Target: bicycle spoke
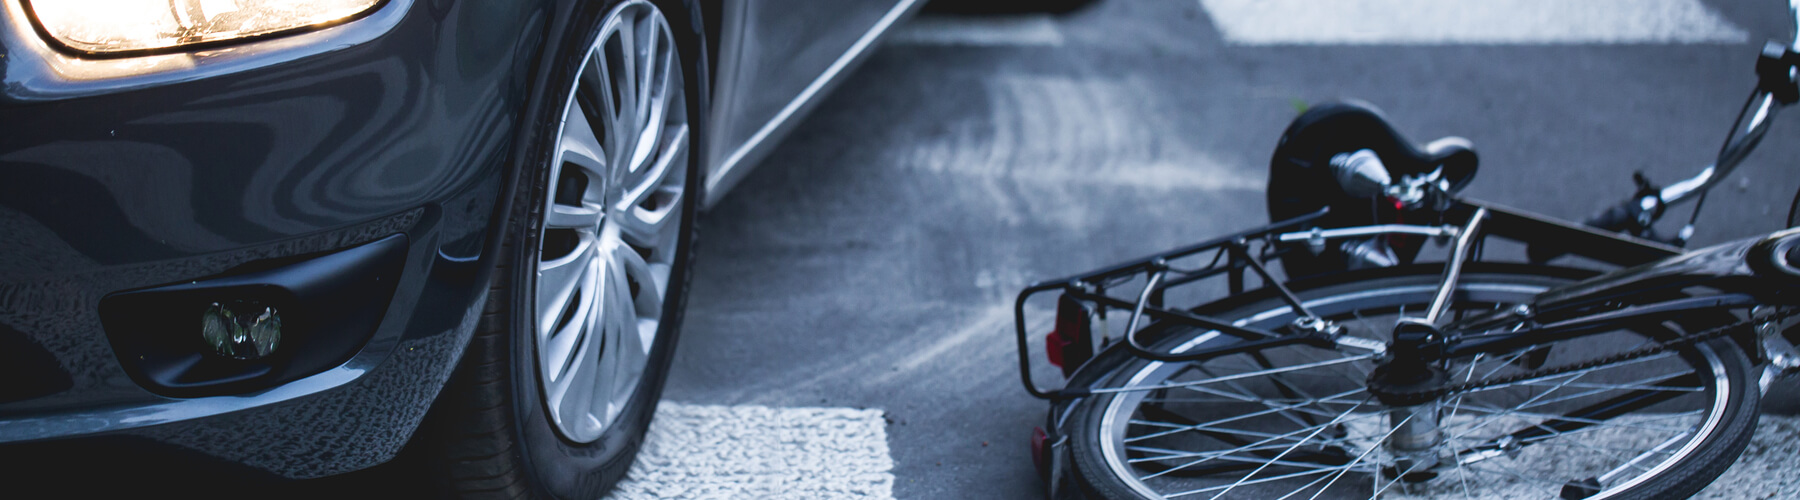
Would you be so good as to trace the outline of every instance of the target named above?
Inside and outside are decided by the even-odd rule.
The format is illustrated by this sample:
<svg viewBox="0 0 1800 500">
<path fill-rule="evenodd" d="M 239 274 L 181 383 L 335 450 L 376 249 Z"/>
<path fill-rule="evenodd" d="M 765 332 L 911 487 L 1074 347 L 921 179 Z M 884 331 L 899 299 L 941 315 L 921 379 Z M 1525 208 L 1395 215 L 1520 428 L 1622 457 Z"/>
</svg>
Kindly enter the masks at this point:
<svg viewBox="0 0 1800 500">
<path fill-rule="evenodd" d="M 1314 430 L 1304 439 L 1291 446 L 1275 457 L 1271 462 L 1278 460 L 1295 450 L 1302 444 L 1324 431 L 1326 427 L 1341 422 L 1345 416 L 1349 415 L 1356 409 L 1361 407 L 1361 404 L 1345 412 L 1326 424 L 1319 426 Z M 1239 480 L 1231 486 L 1221 491 L 1212 498 L 1216 499 L 1249 480 L 1268 467 L 1270 463 L 1265 464 Z"/>
<path fill-rule="evenodd" d="M 1238 452 L 1275 450 L 1287 447 L 1287 443 L 1276 443 L 1270 445 L 1212 452 L 1190 452 L 1137 445 L 1126 445 L 1127 451 L 1163 453 L 1163 455 L 1139 457 L 1128 459 L 1128 463 L 1181 459 L 1187 459 L 1227 455 Z"/>
<path fill-rule="evenodd" d="M 1350 371 L 1350 369 L 1360 369 L 1364 367 L 1360 365 L 1340 365 L 1332 365 L 1332 371 L 1341 376 L 1346 380 L 1360 384 L 1365 382 L 1369 373 L 1373 369 L 1354 371 Z M 1316 352 L 1327 352 L 1320 349 L 1297 349 L 1292 351 L 1300 357 L 1304 358 L 1311 362 L 1323 362 L 1328 360 L 1312 355 Z"/>
<path fill-rule="evenodd" d="M 1308 412 L 1319 416 L 1328 417 L 1336 415 L 1328 411 L 1308 409 L 1304 407 L 1319 403 L 1337 403 L 1339 402 L 1316 399 L 1285 399 L 1274 400 L 1252 396 L 1246 394 L 1225 392 L 1203 387 L 1185 387 L 1184 389 L 1230 398 L 1232 403 L 1255 403 L 1264 405 L 1269 409 L 1275 409 L 1279 411 L 1295 410 Z M 1298 401 L 1298 404 L 1284 404 L 1280 401 Z M 1312 422 L 1294 422 L 1301 425 L 1312 425 Z M 1340 404 L 1355 404 L 1352 402 L 1343 402 Z M 1354 390 L 1345 394 L 1354 394 Z M 1284 405 L 1279 408 L 1275 408 L 1278 405 Z"/>
<path fill-rule="evenodd" d="M 1455 452 L 1456 456 L 1451 460 L 1457 468 L 1458 481 L 1464 493 L 1465 498 L 1473 498 L 1466 476 L 1466 471 L 1462 470 L 1461 450 Z M 1467 372 L 1462 379 L 1465 383 L 1472 380 L 1476 368 L 1486 353 L 1477 353 L 1475 357 L 1470 361 Z M 1464 399 L 1463 395 L 1457 394 L 1453 402 L 1452 409 L 1447 421 L 1454 422 L 1461 410 Z M 1501 368 L 1508 366 L 1511 362 L 1500 365 L 1486 374 L 1483 378 L 1490 376 Z M 1526 351 L 1520 351 L 1513 359 L 1523 355 Z"/>
<path fill-rule="evenodd" d="M 1288 409 L 1281 409 L 1275 413 L 1297 424 L 1303 426 L 1316 424 L 1301 416 L 1297 416 Z M 1282 389 L 1283 395 L 1289 397 L 1298 397 L 1298 394 L 1292 394 L 1286 383 L 1280 379 L 1280 375 L 1272 375 L 1269 378 L 1278 388 Z M 1237 381 L 1228 381 L 1226 385 L 1245 394 L 1251 392 Z M 1217 377 L 1216 375 L 1202 366 L 1197 365 L 1196 369 L 1210 377 Z M 1252 398 L 1253 402 L 1273 409 L 1274 405 L 1269 404 L 1259 399 Z M 1273 365 L 1263 366 L 1264 369 L 1274 369 Z M 1194 389 L 1199 387 L 1189 387 Z"/>
<path fill-rule="evenodd" d="M 1260 398 L 1249 397 L 1232 398 L 1228 397 L 1212 398 L 1197 397 L 1189 398 L 1167 397 L 1145 398 L 1144 402 L 1155 403 L 1201 403 L 1228 404 L 1248 402 L 1252 399 L 1259 399 Z M 1259 400 L 1279 404 L 1290 404 L 1298 402 L 1310 402 L 1316 404 L 1337 404 L 1354 405 L 1356 401 L 1345 401 L 1318 399 L 1261 398 Z"/>
<path fill-rule="evenodd" d="M 1307 438 L 1296 440 L 1294 444 L 1275 458 L 1277 460 L 1293 449 L 1304 443 L 1331 425 L 1342 421 L 1344 417 L 1349 415 L 1362 406 L 1358 405 L 1346 411 L 1328 423 L 1300 429 L 1283 434 L 1272 436 L 1246 446 L 1241 446 L 1239 450 L 1256 446 L 1260 446 L 1278 440 L 1290 440 L 1293 435 L 1310 432 Z M 1206 462 L 1209 459 L 1198 459 L 1162 472 L 1140 477 L 1139 479 L 1150 479 L 1177 470 Z"/>
<path fill-rule="evenodd" d="M 1370 498 L 1373 499 L 1377 498 L 1408 475 L 1416 471 L 1421 466 L 1426 464 L 1424 462 L 1412 463 L 1405 471 L 1397 471 L 1394 478 L 1390 480 L 1384 485 L 1374 491 Z"/>
<path fill-rule="evenodd" d="M 1652 390 L 1686 392 L 1700 392 L 1706 389 L 1702 387 L 1679 387 L 1657 386 L 1614 384 L 1586 383 L 1574 383 L 1570 384 L 1559 384 L 1554 387 L 1583 388 L 1609 390 Z M 1536 387 L 1547 387 L 1551 384 L 1535 383 L 1521 383 L 1517 386 Z"/>
<path fill-rule="evenodd" d="M 1520 409 L 1535 408 L 1563 402 L 1569 401 L 1607 392 L 1613 389 L 1597 389 L 1563 396 L 1558 398 L 1539 402 L 1526 406 L 1516 407 Z M 1672 374 L 1636 380 L 1626 383 L 1628 384 L 1639 384 L 1655 380 L 1659 378 L 1665 379 L 1669 377 L 1681 375 L 1683 374 Z"/>
<path fill-rule="evenodd" d="M 1677 428 L 1639 425 L 1621 424 L 1605 419 L 1596 419 L 1562 415 L 1539 413 L 1521 412 L 1505 409 L 1487 408 L 1471 405 L 1464 408 L 1474 411 L 1492 414 L 1496 416 L 1507 416 L 1549 419 L 1613 427 L 1625 427 L 1637 429 L 1666 431 L 1677 432 L 1687 430 L 1686 428 Z"/>
<path fill-rule="evenodd" d="M 1240 415 L 1233 417 L 1184 427 L 1158 434 L 1132 437 L 1125 440 L 1126 443 L 1144 440 L 1185 431 L 1208 430 L 1217 430 L 1216 424 L 1240 421 L 1274 413 L 1285 409 L 1303 406 L 1311 402 L 1303 402 L 1298 404 L 1280 406 Z M 1327 398 L 1334 398 L 1364 392 L 1361 388 L 1330 396 Z M 1361 402 L 1353 408 L 1362 406 Z"/>
<path fill-rule="evenodd" d="M 1574 430 L 1591 427 L 1595 424 L 1583 421 L 1605 422 L 1623 413 L 1627 413 L 1665 401 L 1674 395 L 1647 391 L 1635 391 L 1630 393 L 1598 402 L 1560 416 L 1551 416 L 1547 422 L 1535 424 L 1532 427 L 1506 434 L 1523 442 L 1532 442 L 1533 438 L 1543 435 L 1562 435 Z M 1517 415 L 1516 410 L 1507 410 L 1492 414 L 1496 417 Z M 1488 424 L 1484 424 L 1461 434 L 1466 435 Z M 1685 430 L 1676 428 L 1677 432 Z"/>
<path fill-rule="evenodd" d="M 1573 379 L 1599 370 L 1623 367 L 1660 359 L 1665 359 L 1674 354 L 1667 354 L 1660 356 L 1641 358 L 1563 373 L 1538 377 L 1466 391 L 1464 393 L 1471 393 L 1498 390 L 1507 388 L 1527 385 L 1542 386 L 1536 382 L 1566 377 L 1573 377 L 1562 385 L 1550 386 L 1554 388 L 1558 388 L 1573 382 Z"/>
<path fill-rule="evenodd" d="M 1515 409 L 1529 407 L 1533 403 L 1540 399 L 1569 384 L 1573 384 L 1582 377 L 1604 367 L 1596 367 L 1566 374 L 1567 380 L 1562 381 L 1561 385 L 1551 387 L 1551 389 L 1536 395 L 1524 402 L 1514 407 Z M 1496 416 L 1504 416 L 1513 414 L 1517 410 L 1507 410 L 1498 413 Z M 1484 424 L 1464 433 L 1464 435 L 1486 426 L 1488 424 Z M 1619 366 L 1625 364 L 1635 364 L 1628 362 L 1609 366 Z M 1464 394 L 1480 392 L 1480 390 L 1475 391 L 1470 391 Z M 1493 389 L 1491 388 L 1485 388 L 1481 390 Z M 1491 419 L 1488 423 L 1492 423 Z"/>
<path fill-rule="evenodd" d="M 1636 456 L 1620 466 L 1600 475 L 1598 479 L 1601 483 L 1611 482 L 1614 477 L 1628 468 L 1635 468 L 1640 470 L 1649 471 L 1649 468 L 1637 465 L 1640 462 L 1654 454 L 1673 454 L 1666 449 L 1678 443 L 1690 434 L 1682 433 L 1665 440 L 1654 448 Z"/>
<path fill-rule="evenodd" d="M 1323 481 L 1328 481 L 1335 477 L 1340 477 L 1342 472 L 1340 471 L 1316 478 L 1275 500 L 1287 500 L 1295 495 L 1303 493 Z M 1321 493 L 1330 487 L 1330 483 L 1328 482 L 1320 491 Z"/>
<path fill-rule="evenodd" d="M 1212 379 L 1181 383 L 1146 386 L 1136 386 L 1117 388 L 1108 388 L 1092 389 L 1090 393 L 1099 394 L 1155 390 L 1199 386 L 1269 375 L 1277 373 L 1283 373 L 1364 360 L 1374 358 L 1375 354 L 1366 354 L 1320 363 L 1310 363 L 1286 368 L 1238 374 Z"/>
<path fill-rule="evenodd" d="M 1234 453 L 1219 452 L 1215 453 L 1168 455 L 1143 459 L 1135 459 L 1134 463 L 1139 462 L 1157 460 L 1168 460 L 1190 458 L 1204 458 L 1208 460 L 1215 460 L 1232 461 L 1246 463 L 1269 464 L 1303 468 L 1335 470 L 1339 466 L 1308 462 L 1273 459 L 1237 457 Z M 1263 450 L 1269 450 L 1287 448 L 1286 444 L 1257 448 Z"/>
<path fill-rule="evenodd" d="M 1503 475 L 1511 478 L 1534 482 L 1560 489 L 1565 484 L 1556 481 L 1522 475 L 1515 472 L 1492 470 L 1486 470 L 1471 464 L 1467 468 L 1468 470 L 1479 473 Z"/>
<path fill-rule="evenodd" d="M 1355 459 L 1351 463 L 1347 464 L 1337 473 L 1337 477 L 1328 482 L 1319 492 L 1314 494 L 1309 500 L 1315 499 L 1329 489 L 1331 485 L 1340 479 L 1356 464 L 1362 461 L 1370 454 L 1380 447 L 1372 445 Z M 1378 443 L 1384 442 L 1402 427 L 1395 425 L 1374 442 Z M 1402 424 L 1408 420 L 1403 419 Z"/>
<path fill-rule="evenodd" d="M 1174 498 L 1201 494 L 1222 489 L 1227 491 L 1216 494 L 1211 498 L 1216 499 L 1235 486 L 1259 484 L 1318 474 L 1328 474 L 1335 471 L 1330 469 L 1320 469 L 1267 477 L 1262 479 L 1238 483 L 1228 486 L 1214 486 L 1165 495 L 1165 498 Z"/>
</svg>

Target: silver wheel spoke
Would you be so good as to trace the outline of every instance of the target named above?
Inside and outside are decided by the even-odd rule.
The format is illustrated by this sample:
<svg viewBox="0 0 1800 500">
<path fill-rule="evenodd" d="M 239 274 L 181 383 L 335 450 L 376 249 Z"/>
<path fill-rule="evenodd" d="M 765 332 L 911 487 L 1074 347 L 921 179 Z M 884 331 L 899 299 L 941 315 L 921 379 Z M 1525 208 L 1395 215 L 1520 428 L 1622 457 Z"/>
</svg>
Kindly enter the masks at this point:
<svg viewBox="0 0 1800 500">
<path fill-rule="evenodd" d="M 618 152 L 626 147 L 620 131 L 621 96 L 617 92 L 613 71 L 608 62 L 608 49 L 603 46 L 597 46 L 589 52 L 589 67 L 583 70 L 581 82 L 583 85 L 575 91 L 595 104 L 598 109 L 591 110 L 599 119 L 604 128 L 596 136 L 600 138 L 606 146 L 603 158 L 608 165 L 617 165 L 619 156 Z M 610 174 L 610 170 L 602 174 Z"/>
<path fill-rule="evenodd" d="M 570 106 L 565 114 L 561 138 L 562 144 L 560 150 L 562 163 L 576 166 L 586 174 L 596 179 L 603 178 L 607 170 L 607 150 L 604 145 L 605 141 L 592 127 L 587 115 L 592 111 L 579 104 Z"/>
<path fill-rule="evenodd" d="M 562 205 L 558 204 L 551 207 L 551 211 L 546 214 L 545 227 L 556 229 L 571 229 L 587 227 L 592 227 L 598 225 L 603 215 L 600 209 Z"/>
<path fill-rule="evenodd" d="M 621 210 L 644 203 L 646 197 L 657 188 L 670 181 L 669 176 L 675 169 L 670 166 L 685 165 L 685 161 L 677 162 L 677 160 L 685 160 L 685 142 L 687 131 L 684 125 L 673 131 L 675 136 L 669 138 L 669 148 L 661 148 L 661 137 L 647 138 L 644 144 L 644 150 L 661 150 L 655 158 L 655 162 L 633 171 L 623 173 L 623 178 L 619 180 L 622 196 L 615 202 Z"/>
<path fill-rule="evenodd" d="M 628 163 L 628 172 L 640 172 L 657 148 L 664 126 L 662 120 L 666 111 L 662 108 L 669 104 L 665 91 L 659 84 L 666 84 L 667 78 L 662 73 L 668 66 L 663 59 L 674 54 L 662 52 L 661 41 L 656 37 L 660 35 L 660 27 L 655 23 L 646 23 L 643 27 L 648 36 L 637 42 L 641 49 L 639 58 L 635 58 L 637 74 L 634 83 L 636 89 L 632 119 L 637 126 L 632 153 Z"/>
<path fill-rule="evenodd" d="M 548 335 L 568 309 L 572 298 L 585 279 L 591 279 L 590 273 L 594 252 L 594 242 L 591 235 L 578 233 L 579 241 L 575 250 L 565 256 L 539 264 L 537 276 L 537 322 L 540 339 Z"/>
<path fill-rule="evenodd" d="M 594 361 L 603 343 L 602 337 L 588 320 L 578 321 L 586 334 L 575 351 L 567 377 L 567 387 L 558 412 L 562 425 L 572 430 L 572 434 L 582 436 L 598 432 L 601 426 L 586 409 L 594 398 L 602 375 L 595 367 Z M 592 318 L 603 313 L 595 311 L 585 318 Z"/>
<path fill-rule="evenodd" d="M 638 99 L 641 89 L 639 79 L 641 58 L 638 51 L 640 43 L 638 39 L 639 19 L 621 19 L 618 28 L 618 66 L 611 68 L 615 71 L 613 84 L 619 86 L 619 95 L 623 96 L 618 104 L 622 107 L 618 115 L 621 121 L 626 123 L 639 122 L 636 118 L 641 109 L 641 104 Z M 633 149 L 628 145 L 627 150 Z M 636 132 L 635 128 L 630 132 Z"/>
<path fill-rule="evenodd" d="M 604 380 L 596 392 L 599 396 L 589 406 L 589 413 L 608 420 L 616 415 L 622 394 L 629 392 L 636 380 L 635 372 L 641 372 L 641 363 L 634 363 L 630 361 L 631 350 L 624 345 L 624 324 L 636 322 L 637 316 L 635 308 L 630 305 L 631 298 L 624 270 L 616 258 L 609 258 L 602 264 L 609 269 L 610 280 L 604 285 L 607 289 L 608 297 L 602 308 L 603 314 L 594 318 L 593 328 L 600 333 L 604 344 L 598 353 L 599 367 L 605 370 L 602 374 Z M 608 253 L 617 254 L 615 249 L 608 249 Z"/>
<path fill-rule="evenodd" d="M 680 172 L 688 162 L 687 133 L 685 125 L 676 132 L 677 146 L 669 148 L 653 168 L 622 193 L 616 206 L 621 219 L 618 223 L 627 241 L 640 246 L 659 246 L 676 230 L 680 220 L 679 212 L 686 185 L 685 172 Z"/>
</svg>

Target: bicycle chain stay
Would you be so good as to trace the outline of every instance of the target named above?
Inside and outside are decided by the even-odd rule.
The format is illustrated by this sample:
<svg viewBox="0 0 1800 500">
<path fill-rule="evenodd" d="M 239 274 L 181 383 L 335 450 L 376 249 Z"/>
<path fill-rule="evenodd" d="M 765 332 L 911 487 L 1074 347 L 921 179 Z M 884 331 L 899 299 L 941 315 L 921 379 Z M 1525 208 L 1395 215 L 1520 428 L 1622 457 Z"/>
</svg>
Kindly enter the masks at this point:
<svg viewBox="0 0 1800 500">
<path fill-rule="evenodd" d="M 1778 321 L 1800 314 L 1800 309 L 1793 309 L 1762 317 L 1756 317 L 1713 328 L 1697 333 L 1685 335 L 1648 346 L 1620 353 L 1552 367 L 1539 369 L 1490 380 L 1450 384 L 1433 389 L 1407 392 L 1398 392 L 1394 395 L 1407 399 L 1436 399 L 1451 395 L 1485 388 L 1552 376 L 1632 360 L 1723 337 L 1735 329 L 1753 327 L 1757 324 Z"/>
</svg>

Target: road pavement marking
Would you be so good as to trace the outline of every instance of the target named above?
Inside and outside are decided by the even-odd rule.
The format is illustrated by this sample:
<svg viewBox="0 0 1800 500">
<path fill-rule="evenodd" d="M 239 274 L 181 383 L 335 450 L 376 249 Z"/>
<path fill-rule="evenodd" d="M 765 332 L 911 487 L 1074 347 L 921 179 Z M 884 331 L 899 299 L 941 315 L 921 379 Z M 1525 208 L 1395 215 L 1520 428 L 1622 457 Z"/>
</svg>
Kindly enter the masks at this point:
<svg viewBox="0 0 1800 500">
<path fill-rule="evenodd" d="M 937 361 L 969 359 L 986 348 L 1006 345 L 1007 334 L 1012 326 L 1012 308 L 1004 303 L 996 305 L 976 315 L 963 327 L 942 336 L 937 336 L 922 348 L 918 348 L 887 372 L 873 375 L 868 382 L 871 386 L 883 385 L 897 379 L 916 378 L 918 369 Z M 977 340 L 982 343 L 969 345 Z"/>
<path fill-rule="evenodd" d="M 1138 189 L 1261 190 L 1266 182 L 1262 169 L 1233 167 L 1179 141 L 1160 140 L 1161 128 L 1176 126 L 1155 120 L 1154 114 L 1169 104 L 1143 82 L 1088 79 L 1053 76 L 999 78 L 985 82 L 992 110 L 986 119 L 946 125 L 951 132 L 922 138 L 912 147 L 910 165 L 929 171 L 984 177 L 999 177 L 1023 183 L 1056 186 L 1114 186 Z"/>
<path fill-rule="evenodd" d="M 1482 1 L 1402 0 L 1199 0 L 1229 43 L 1245 45 L 1407 44 L 1596 44 L 1671 43 L 1739 43 L 1748 39 L 1747 33 L 1702 5 L 1699 0 L 1486 0 Z"/>
<path fill-rule="evenodd" d="M 1027 15 L 970 17 L 950 16 L 919 16 L 899 28 L 886 42 L 892 44 L 950 46 L 1061 46 L 1064 42 L 1063 35 L 1052 18 L 1046 14 L 1027 14 Z"/>
<path fill-rule="evenodd" d="M 760 406 L 715 406 L 661 402 L 645 443 L 630 471 L 608 498 L 624 500 L 674 498 L 699 499 L 891 499 L 894 480 L 882 410 L 841 408 L 775 408 Z"/>
</svg>

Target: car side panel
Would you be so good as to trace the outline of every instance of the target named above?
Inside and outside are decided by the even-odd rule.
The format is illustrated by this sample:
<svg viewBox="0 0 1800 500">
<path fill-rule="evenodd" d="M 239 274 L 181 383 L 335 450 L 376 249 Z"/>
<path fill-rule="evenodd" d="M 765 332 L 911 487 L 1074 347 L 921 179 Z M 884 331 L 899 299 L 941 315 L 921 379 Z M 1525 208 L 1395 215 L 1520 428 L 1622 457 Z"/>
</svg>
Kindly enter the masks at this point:
<svg viewBox="0 0 1800 500">
<path fill-rule="evenodd" d="M 719 58 L 711 117 L 714 132 L 707 156 L 707 205 L 716 202 L 826 91 L 866 53 L 880 35 L 923 3 L 912 0 L 766 0 L 749 2 L 724 2 L 720 13 Z"/>
</svg>

